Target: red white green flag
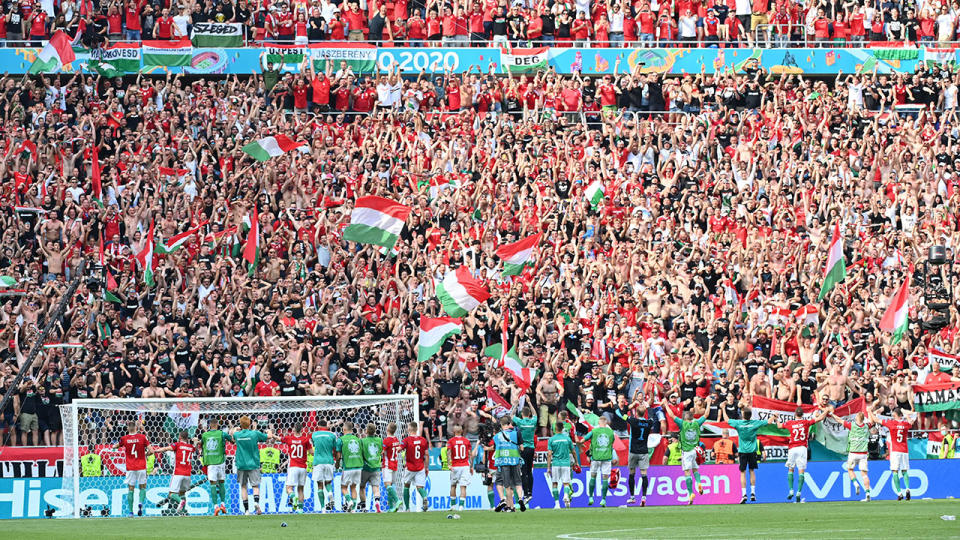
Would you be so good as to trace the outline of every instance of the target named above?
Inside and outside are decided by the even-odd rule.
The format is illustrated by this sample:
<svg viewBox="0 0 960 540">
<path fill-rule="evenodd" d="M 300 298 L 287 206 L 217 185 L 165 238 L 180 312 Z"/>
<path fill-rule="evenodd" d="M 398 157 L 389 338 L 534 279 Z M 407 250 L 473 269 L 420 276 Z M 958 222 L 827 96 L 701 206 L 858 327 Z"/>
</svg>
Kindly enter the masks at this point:
<svg viewBox="0 0 960 540">
<path fill-rule="evenodd" d="M 258 212 L 256 206 L 254 206 L 252 216 L 250 219 L 250 228 L 248 232 L 247 238 L 243 254 L 243 258 L 248 264 L 248 274 L 251 278 L 255 273 L 260 260 L 259 237 L 259 225 Z"/>
<path fill-rule="evenodd" d="M 517 275 L 521 274 L 525 266 L 530 265 L 534 248 L 538 245 L 541 239 L 541 234 L 537 234 L 511 244 L 500 246 L 496 251 L 497 256 L 504 260 L 504 269 L 502 273 L 505 276 Z"/>
<path fill-rule="evenodd" d="M 818 301 L 822 300 L 836 285 L 844 280 L 846 276 L 846 269 L 843 248 L 843 244 L 839 229 L 839 224 L 835 224 L 833 236 L 828 251 L 828 258 L 823 281 L 820 292 L 818 296 Z"/>
<path fill-rule="evenodd" d="M 910 274 L 912 273 L 912 266 L 901 286 L 892 299 L 880 322 L 880 329 L 892 333 L 893 337 L 891 341 L 891 345 L 897 344 L 902 338 L 908 327 L 909 297 Z"/>
<path fill-rule="evenodd" d="M 343 239 L 360 243 L 377 245 L 391 250 L 396 243 L 402 230 L 411 208 L 389 199 L 377 196 L 366 196 L 358 198 L 352 211 L 350 224 L 344 229 Z"/>
<path fill-rule="evenodd" d="M 421 317 L 418 348 L 418 361 L 422 362 L 428 359 L 438 352 L 439 352 L 447 338 L 453 335 L 462 333 L 463 325 L 459 318 L 447 317 L 432 318 L 426 317 Z"/>
</svg>

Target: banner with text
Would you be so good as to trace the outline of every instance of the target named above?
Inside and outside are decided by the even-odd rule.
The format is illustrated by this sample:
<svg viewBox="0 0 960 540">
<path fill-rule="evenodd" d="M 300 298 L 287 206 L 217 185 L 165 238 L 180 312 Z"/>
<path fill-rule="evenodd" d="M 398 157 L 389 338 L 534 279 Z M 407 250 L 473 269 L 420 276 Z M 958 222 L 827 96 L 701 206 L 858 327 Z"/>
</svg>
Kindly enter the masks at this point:
<svg viewBox="0 0 960 540">
<path fill-rule="evenodd" d="M 191 30 L 191 41 L 195 47 L 217 48 L 218 47 L 243 47 L 243 25 L 239 23 L 204 22 L 202 23 L 194 23 Z"/>
</svg>

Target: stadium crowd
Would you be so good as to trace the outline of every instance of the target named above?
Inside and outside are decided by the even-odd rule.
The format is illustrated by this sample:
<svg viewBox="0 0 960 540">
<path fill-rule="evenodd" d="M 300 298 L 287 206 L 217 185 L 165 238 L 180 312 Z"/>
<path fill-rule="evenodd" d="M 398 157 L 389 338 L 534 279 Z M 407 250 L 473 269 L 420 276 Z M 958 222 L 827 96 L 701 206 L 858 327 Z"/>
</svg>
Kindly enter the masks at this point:
<svg viewBox="0 0 960 540">
<path fill-rule="evenodd" d="M 739 403 L 759 395 L 801 403 L 842 402 L 860 394 L 881 410 L 912 406 L 909 383 L 952 375 L 928 371 L 927 348 L 960 351 L 956 306 L 944 331 L 924 334 L 916 322 L 929 316 L 920 286 L 911 290 L 910 330 L 897 345 L 877 324 L 891 297 L 916 262 L 916 284 L 929 246 L 946 244 L 950 261 L 956 259 L 960 189 L 956 73 L 933 66 L 908 75 L 842 74 L 832 81 L 770 74 L 761 69 L 670 77 L 641 73 L 594 79 L 543 72 L 505 77 L 473 71 L 460 75 L 402 77 L 393 72 L 357 78 L 348 66 L 327 65 L 325 70 L 206 80 L 176 76 L 115 79 L 67 75 L 0 79 L 3 120 L 0 267 L 0 373 L 5 391 L 83 260 L 88 268 L 10 405 L 0 413 L 0 427 L 17 430 L 12 443 L 56 444 L 63 438 L 57 405 L 76 398 L 316 395 L 418 393 L 430 441 L 442 441 L 455 423 L 474 437 L 489 414 L 488 387 L 515 403 L 523 395 L 538 412 L 543 430 L 568 401 L 624 427 L 613 411 L 635 401 L 670 402 L 701 413 L 709 403 L 711 419 L 737 418 Z M 464 331 L 427 362 L 416 362 L 419 317 L 443 315 L 433 287 L 446 271 L 465 264 L 494 295 L 464 319 Z M 394 253 L 341 240 L 356 197 L 376 194 L 413 207 Z M 538 375 L 526 392 L 482 350 L 500 341 L 505 310 L 511 346 Z M 541 232 L 535 264 L 516 277 L 503 277 L 496 247 Z M 257 163 L 240 150 L 247 143 L 276 133 L 309 143 L 309 149 Z M 836 226 L 844 240 L 848 278 L 817 303 L 829 243 Z M 252 273 L 241 257 L 256 208 L 262 258 Z M 154 254 L 152 287 L 138 258 L 155 226 L 155 243 L 170 252 Z M 601 179 L 607 196 L 596 206 L 585 199 L 584 189 Z M 97 150 L 102 195 L 94 188 L 93 148 Z M 179 248 L 169 242 L 180 232 L 195 230 Z M 909 115 L 889 111 L 897 104 L 917 105 Z M 432 196 L 429 187 L 457 184 Z"/>
<path fill-rule="evenodd" d="M 797 46 L 859 46 L 866 42 L 891 42 L 948 43 L 958 40 L 960 8 L 955 2 L 802 2 L 787 0 L 680 0 L 672 3 L 655 0 L 578 0 L 562 2 L 535 2 L 531 0 L 463 0 L 441 3 L 433 0 L 367 1 L 332 2 L 324 0 L 245 0 L 164 2 L 143 0 L 111 1 L 75 0 L 11 0 L 0 5 L 0 39 L 18 47 L 23 41 L 42 42 L 60 28 L 72 36 L 80 33 L 87 47 L 118 40 L 171 39 L 189 35 L 193 24 L 213 22 L 240 23 L 249 42 L 310 43 L 344 40 L 419 46 L 423 44 L 453 46 L 526 44 L 598 46 L 675 45 L 712 45 L 745 46 L 793 43 Z"/>
</svg>

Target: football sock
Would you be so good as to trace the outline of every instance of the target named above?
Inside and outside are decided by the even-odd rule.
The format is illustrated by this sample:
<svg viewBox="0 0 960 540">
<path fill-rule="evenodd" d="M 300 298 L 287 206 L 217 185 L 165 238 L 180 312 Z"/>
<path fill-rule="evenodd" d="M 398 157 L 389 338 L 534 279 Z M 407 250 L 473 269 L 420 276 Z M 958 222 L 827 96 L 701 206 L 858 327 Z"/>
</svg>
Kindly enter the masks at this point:
<svg viewBox="0 0 960 540">
<path fill-rule="evenodd" d="M 417 492 L 423 500 L 427 499 L 427 494 L 426 489 L 421 487 L 417 487 Z"/>
<path fill-rule="evenodd" d="M 746 487 L 742 487 L 741 489 L 741 493 L 744 498 L 746 495 Z"/>
<path fill-rule="evenodd" d="M 225 504 L 227 498 L 226 495 L 226 487 L 224 482 L 220 482 L 216 485 L 218 486 L 219 497 L 221 504 Z"/>
<path fill-rule="evenodd" d="M 212 483 L 208 485 L 209 493 L 210 491 L 211 502 L 214 507 L 218 506 L 218 488 L 216 484 Z"/>
<path fill-rule="evenodd" d="M 491 507 L 494 507 L 496 498 L 495 492 L 493 489 L 489 489 L 487 493 L 488 501 Z"/>
<path fill-rule="evenodd" d="M 449 505 L 451 509 L 455 507 L 457 499 L 454 497 L 449 497 Z"/>
<path fill-rule="evenodd" d="M 172 503 L 171 506 L 177 506 L 179 503 L 181 499 L 179 495 L 175 493 L 171 493 L 168 497 L 171 503 Z"/>
<path fill-rule="evenodd" d="M 628 478 L 629 493 L 632 498 L 635 494 L 635 474 L 634 472 L 630 472 Z"/>
<path fill-rule="evenodd" d="M 593 497 L 595 493 L 595 477 L 591 475 L 588 481 L 588 489 L 587 493 L 589 497 Z"/>
<path fill-rule="evenodd" d="M 902 481 L 901 479 L 901 484 L 903 487 L 903 489 L 909 491 L 909 479 L 908 472 L 906 471 L 901 471 Z"/>
<path fill-rule="evenodd" d="M 558 500 L 561 500 L 565 498 L 565 485 L 561 484 L 559 488 L 558 493 L 559 497 Z"/>
<path fill-rule="evenodd" d="M 130 513 L 134 512 L 133 511 L 133 492 L 132 490 L 128 490 L 125 501 L 125 505 Z"/>
<path fill-rule="evenodd" d="M 551 493 L 553 497 L 555 500 L 559 500 L 558 495 L 558 491 L 555 487 L 551 487 Z"/>
<path fill-rule="evenodd" d="M 410 490 L 409 486 L 405 486 L 403 492 L 404 501 L 404 506 L 408 508 L 409 508 L 410 500 Z"/>
<path fill-rule="evenodd" d="M 459 506 L 466 508 L 466 504 L 467 500 L 466 497 L 461 497 L 458 501 Z"/>
<path fill-rule="evenodd" d="M 608 492 L 609 487 L 609 483 L 602 475 L 601 477 L 601 498 L 605 500 L 606 497 Z"/>
<path fill-rule="evenodd" d="M 898 473 L 893 474 L 893 481 L 896 493 L 899 494 L 901 493 L 901 484 L 900 477 Z"/>
<path fill-rule="evenodd" d="M 687 475 L 686 480 L 687 490 L 690 495 L 693 496 L 694 494 L 693 481 L 692 477 L 688 476 Z"/>
<path fill-rule="evenodd" d="M 253 498 L 253 504 L 255 508 L 258 508 L 259 506 L 259 495 L 255 494 L 252 498 Z"/>
<path fill-rule="evenodd" d="M 144 488 L 140 488 L 139 491 L 139 502 L 141 505 L 145 504 L 146 500 L 147 490 Z M 132 507 L 131 510 L 132 512 Z"/>
<path fill-rule="evenodd" d="M 788 471 L 787 475 L 788 483 L 788 487 L 791 492 L 793 491 L 794 487 L 794 475 L 793 471 Z"/>
<path fill-rule="evenodd" d="M 754 495 L 755 495 L 756 489 L 755 483 L 750 486 L 751 494 Z"/>
<path fill-rule="evenodd" d="M 322 489 L 317 489 L 316 492 L 318 498 L 318 502 L 319 508 L 323 508 L 325 503 L 325 489 L 320 488 Z"/>
<path fill-rule="evenodd" d="M 643 475 L 641 478 L 641 485 L 642 487 L 641 496 L 645 496 L 647 492 L 649 484 L 649 479 L 647 475 Z"/>
<path fill-rule="evenodd" d="M 397 497 L 395 489 L 393 485 L 389 485 L 391 486 L 387 486 L 387 498 L 388 504 L 392 509 L 395 505 Z"/>
<path fill-rule="evenodd" d="M 803 487 L 805 476 L 803 473 L 799 474 L 797 492 L 798 496 L 801 492 Z"/>
<path fill-rule="evenodd" d="M 698 470 L 694 470 L 693 473 L 693 477 L 697 486 L 699 486 L 701 482 L 701 477 Z"/>
</svg>

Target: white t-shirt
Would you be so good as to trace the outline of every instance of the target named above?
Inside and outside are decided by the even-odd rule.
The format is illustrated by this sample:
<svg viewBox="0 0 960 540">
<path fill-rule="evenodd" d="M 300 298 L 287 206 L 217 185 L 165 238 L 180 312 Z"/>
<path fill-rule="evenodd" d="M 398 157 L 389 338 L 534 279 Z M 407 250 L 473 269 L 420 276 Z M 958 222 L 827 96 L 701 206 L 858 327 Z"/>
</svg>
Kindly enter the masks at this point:
<svg viewBox="0 0 960 540">
<path fill-rule="evenodd" d="M 679 34 L 681 38 L 687 38 L 696 37 L 697 33 L 696 26 L 697 18 L 691 15 L 692 16 L 681 16 L 679 19 Z"/>
</svg>

